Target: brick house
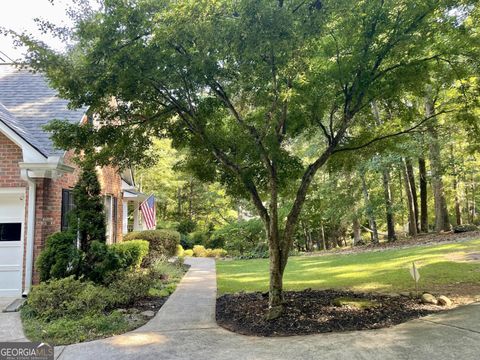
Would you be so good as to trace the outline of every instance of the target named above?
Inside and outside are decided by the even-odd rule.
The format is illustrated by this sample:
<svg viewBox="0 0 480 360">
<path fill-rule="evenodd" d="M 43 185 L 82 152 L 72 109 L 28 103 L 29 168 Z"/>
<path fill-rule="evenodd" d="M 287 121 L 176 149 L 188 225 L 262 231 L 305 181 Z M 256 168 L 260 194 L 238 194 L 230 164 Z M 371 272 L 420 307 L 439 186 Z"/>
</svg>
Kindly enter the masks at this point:
<svg viewBox="0 0 480 360">
<path fill-rule="evenodd" d="M 17 296 L 28 293 L 31 285 L 38 282 L 38 275 L 34 268 L 35 261 L 43 247 L 47 236 L 66 227 L 67 215 L 73 206 L 71 192 L 78 178 L 79 170 L 73 162 L 71 153 L 55 149 L 49 138 L 49 134 L 43 131 L 43 125 L 54 119 L 65 119 L 73 123 L 81 123 L 87 120 L 85 109 L 73 110 L 67 108 L 67 101 L 57 97 L 55 91 L 51 89 L 43 76 L 24 69 L 20 70 L 9 64 L 0 64 L 0 296 Z M 111 167 L 97 169 L 105 202 L 107 229 L 107 242 L 112 243 L 120 241 L 129 228 L 142 229 L 141 218 L 138 209 L 138 204 L 146 198 L 136 190 L 131 170 L 120 173 Z M 134 225 L 129 227 L 129 203 L 132 215 L 130 218 Z"/>
</svg>

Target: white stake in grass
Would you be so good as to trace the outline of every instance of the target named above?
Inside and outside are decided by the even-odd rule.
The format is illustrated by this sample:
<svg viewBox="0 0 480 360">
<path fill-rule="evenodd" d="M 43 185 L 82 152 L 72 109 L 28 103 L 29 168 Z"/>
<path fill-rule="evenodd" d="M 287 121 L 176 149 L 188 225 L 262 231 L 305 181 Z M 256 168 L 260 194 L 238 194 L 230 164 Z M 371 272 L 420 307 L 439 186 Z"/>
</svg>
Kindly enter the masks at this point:
<svg viewBox="0 0 480 360">
<path fill-rule="evenodd" d="M 412 268 L 410 269 L 410 273 L 415 282 L 415 290 L 418 296 L 418 282 L 420 278 L 420 275 L 418 270 L 415 264 L 415 262 L 412 262 Z"/>
</svg>

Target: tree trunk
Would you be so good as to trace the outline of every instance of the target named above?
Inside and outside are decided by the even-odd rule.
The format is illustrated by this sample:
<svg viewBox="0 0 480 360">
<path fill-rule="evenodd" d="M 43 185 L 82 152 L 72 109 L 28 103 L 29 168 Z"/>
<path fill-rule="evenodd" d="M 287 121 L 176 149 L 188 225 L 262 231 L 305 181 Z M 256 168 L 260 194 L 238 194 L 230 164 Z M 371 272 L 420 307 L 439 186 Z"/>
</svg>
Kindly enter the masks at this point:
<svg viewBox="0 0 480 360">
<path fill-rule="evenodd" d="M 454 203 L 455 211 L 456 225 L 462 225 L 462 218 L 460 201 L 458 191 L 458 178 L 457 167 L 455 159 L 453 143 L 450 146 L 450 155 L 453 173 L 452 175 L 453 179 L 453 183 L 452 183 L 454 194 Z"/>
<path fill-rule="evenodd" d="M 412 164 L 410 159 L 406 158 L 405 160 L 406 168 L 409 184 L 411 188 L 411 192 L 412 196 L 415 219 L 416 232 L 418 233 L 420 231 L 419 226 L 419 213 L 418 200 L 416 187 L 414 173 Z"/>
<path fill-rule="evenodd" d="M 471 208 L 472 208 L 471 215 L 471 223 L 473 223 L 476 218 L 477 214 L 476 211 L 476 184 L 475 179 L 473 174 L 473 172 L 471 176 L 472 191 L 472 195 Z"/>
<path fill-rule="evenodd" d="M 190 179 L 189 183 L 189 187 L 188 204 L 188 215 L 190 220 L 194 219 L 193 218 L 193 181 L 194 180 Z"/>
<path fill-rule="evenodd" d="M 354 234 L 353 242 L 353 246 L 355 246 L 361 243 L 362 242 L 361 235 L 360 223 L 358 219 L 359 218 L 355 216 L 355 217 L 353 220 L 353 236 Z"/>
<path fill-rule="evenodd" d="M 266 315 L 266 319 L 273 319 L 279 317 L 283 309 L 283 271 L 281 255 L 280 251 L 279 246 L 270 246 L 270 276 L 269 299 L 269 310 Z M 269 234 L 269 241 L 271 245 L 272 243 L 279 244 L 280 241 L 278 234 Z"/>
<path fill-rule="evenodd" d="M 413 198 L 412 192 L 412 188 L 410 184 L 409 177 L 408 177 L 406 161 L 404 159 L 403 173 L 405 189 L 407 201 L 408 213 L 408 220 L 409 236 L 417 236 L 417 229 L 415 217 L 414 203 Z"/>
<path fill-rule="evenodd" d="M 420 182 L 419 180 L 420 190 L 420 230 L 424 233 L 428 233 L 428 213 L 427 190 L 427 177 L 425 160 L 422 156 L 418 159 L 419 167 L 419 176 Z"/>
<path fill-rule="evenodd" d="M 383 181 L 384 195 L 386 207 L 387 232 L 388 241 L 395 241 L 396 239 L 394 218 L 392 194 L 390 184 L 390 175 L 389 170 L 385 168 L 382 173 Z"/>
<path fill-rule="evenodd" d="M 369 225 L 371 229 L 372 242 L 377 245 L 379 242 L 378 232 L 376 222 L 375 216 L 371 205 L 370 198 L 366 182 L 365 175 L 362 171 L 361 173 L 361 177 L 363 194 L 364 198 L 367 216 L 369 221 Z"/>
<path fill-rule="evenodd" d="M 177 190 L 177 210 L 179 218 L 182 216 L 182 201 L 181 194 L 181 190 L 180 186 Z"/>
<path fill-rule="evenodd" d="M 444 191 L 443 178 L 442 180 L 443 170 L 441 160 L 440 146 L 436 126 L 437 122 L 436 118 L 433 118 L 427 122 L 427 130 L 430 136 L 429 143 L 429 150 L 432 178 L 432 184 L 435 208 L 435 231 L 439 232 L 442 231 L 450 231 L 451 227 L 449 220 L 449 216 Z M 434 101 L 427 97 L 425 106 L 426 110 L 426 116 L 431 118 L 435 113 L 435 108 Z"/>
<path fill-rule="evenodd" d="M 402 178 L 403 161 L 402 161 L 398 170 L 398 186 L 400 197 L 400 203 L 403 210 L 404 207 L 404 199 L 403 192 L 404 184 Z M 401 214 L 401 220 L 402 228 L 406 227 L 405 226 L 405 222 L 404 211 L 402 211 Z"/>
<path fill-rule="evenodd" d="M 322 246 L 322 250 L 326 250 L 326 245 L 325 232 L 323 224 L 321 226 L 321 234 Z"/>
</svg>

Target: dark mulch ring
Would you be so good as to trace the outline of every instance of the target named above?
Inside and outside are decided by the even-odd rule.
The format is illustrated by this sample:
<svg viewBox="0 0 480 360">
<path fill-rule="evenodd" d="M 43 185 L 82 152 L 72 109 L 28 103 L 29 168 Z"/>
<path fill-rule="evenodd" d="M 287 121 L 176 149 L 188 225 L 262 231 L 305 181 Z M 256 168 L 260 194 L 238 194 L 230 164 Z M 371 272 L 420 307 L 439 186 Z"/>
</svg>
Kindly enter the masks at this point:
<svg viewBox="0 0 480 360">
<path fill-rule="evenodd" d="M 421 304 L 418 300 L 403 296 L 396 296 L 373 294 L 364 294 L 338 290 L 306 290 L 298 292 L 284 292 L 285 302 L 284 311 L 281 317 L 274 320 L 266 320 L 265 315 L 268 308 L 268 293 L 244 293 L 220 296 L 217 300 L 216 311 L 217 324 L 231 331 L 246 335 L 261 336 L 285 336 L 369 329 L 375 329 L 387 327 L 443 310 L 438 306 Z"/>
</svg>

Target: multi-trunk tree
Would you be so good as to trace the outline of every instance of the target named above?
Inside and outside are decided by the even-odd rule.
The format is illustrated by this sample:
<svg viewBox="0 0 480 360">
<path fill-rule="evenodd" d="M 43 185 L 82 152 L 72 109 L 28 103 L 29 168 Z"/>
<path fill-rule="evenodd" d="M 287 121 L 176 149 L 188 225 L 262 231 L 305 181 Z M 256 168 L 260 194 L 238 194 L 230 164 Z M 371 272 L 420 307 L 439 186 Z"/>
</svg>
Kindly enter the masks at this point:
<svg viewBox="0 0 480 360">
<path fill-rule="evenodd" d="M 354 1 L 349 0 L 265 1 L 144 1 L 103 0 L 100 9 L 76 17 L 72 37 L 75 43 L 66 54 L 56 54 L 28 37 L 20 38 L 30 49 L 30 64 L 37 69 L 45 71 L 53 86 L 75 106 L 88 106 L 104 124 L 101 128 L 81 127 L 61 122 L 52 123 L 51 128 L 58 146 L 95 149 L 98 162 L 107 163 L 113 161 L 120 165 L 143 161 L 152 137 L 169 136 L 175 148 L 188 150 L 187 165 L 200 179 L 220 182 L 234 195 L 249 198 L 263 221 L 268 238 L 270 258 L 269 318 L 280 316 L 283 306 L 283 277 L 294 235 L 309 188 L 317 172 L 338 153 L 360 149 L 385 138 L 410 132 L 400 121 L 387 121 L 379 125 L 371 116 L 362 116 L 376 98 L 396 98 L 400 92 L 426 82 L 423 69 L 427 62 L 454 56 L 446 50 L 441 53 L 426 52 L 438 38 L 438 34 L 456 32 L 455 12 L 448 11 L 459 2 L 450 0 Z M 296 154 L 292 145 L 299 137 L 307 138 L 321 133 L 320 145 L 307 163 Z M 285 216 L 279 214 L 280 204 L 288 209 Z"/>
</svg>

